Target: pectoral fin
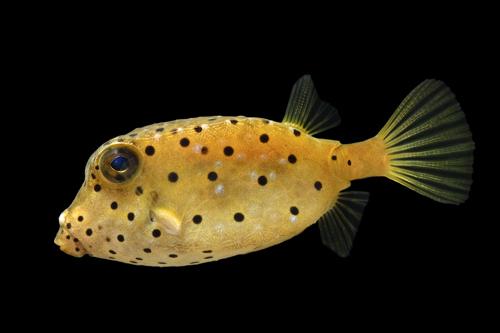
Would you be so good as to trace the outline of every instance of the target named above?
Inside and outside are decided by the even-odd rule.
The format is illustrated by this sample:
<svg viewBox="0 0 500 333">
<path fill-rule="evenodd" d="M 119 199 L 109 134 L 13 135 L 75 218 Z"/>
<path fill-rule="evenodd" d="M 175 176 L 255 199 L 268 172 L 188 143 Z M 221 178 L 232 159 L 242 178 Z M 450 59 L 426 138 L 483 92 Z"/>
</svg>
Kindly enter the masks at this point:
<svg viewBox="0 0 500 333">
<path fill-rule="evenodd" d="M 175 213 L 170 210 L 162 208 L 154 208 L 151 212 L 152 219 L 164 228 L 166 232 L 172 235 L 176 236 L 180 234 L 182 230 L 182 221 L 177 217 Z"/>
</svg>

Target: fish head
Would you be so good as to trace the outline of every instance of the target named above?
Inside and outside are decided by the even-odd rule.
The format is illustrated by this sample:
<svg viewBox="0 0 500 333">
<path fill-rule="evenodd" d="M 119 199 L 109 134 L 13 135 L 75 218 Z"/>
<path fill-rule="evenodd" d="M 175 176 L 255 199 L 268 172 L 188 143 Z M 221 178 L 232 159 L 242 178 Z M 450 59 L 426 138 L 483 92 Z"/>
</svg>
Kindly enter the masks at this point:
<svg viewBox="0 0 500 333">
<path fill-rule="evenodd" d="M 138 252 L 147 251 L 151 244 L 159 233 L 158 226 L 154 224 L 151 209 L 158 197 L 158 193 L 155 187 L 158 182 L 155 165 L 152 164 L 151 157 L 154 153 L 154 148 L 146 142 L 128 141 L 114 139 L 100 147 L 90 158 L 87 163 L 84 182 L 72 204 L 62 212 L 59 218 L 60 227 L 55 239 L 55 244 L 59 246 L 62 251 L 73 256 L 80 257 L 86 254 L 97 257 L 121 260 L 138 257 Z"/>
</svg>

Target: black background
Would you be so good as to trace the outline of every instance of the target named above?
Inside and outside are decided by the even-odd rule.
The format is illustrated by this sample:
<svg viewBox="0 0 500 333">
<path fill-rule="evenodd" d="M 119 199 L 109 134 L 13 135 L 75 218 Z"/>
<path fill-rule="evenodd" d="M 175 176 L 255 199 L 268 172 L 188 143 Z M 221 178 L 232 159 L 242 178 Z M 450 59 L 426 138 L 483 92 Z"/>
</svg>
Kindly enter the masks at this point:
<svg viewBox="0 0 500 333">
<path fill-rule="evenodd" d="M 298 23 L 269 33 L 255 29 L 233 31 L 229 26 L 206 30 L 202 27 L 190 30 L 187 24 L 174 26 L 151 23 L 123 25 L 82 19 L 75 25 L 70 17 L 56 23 L 47 21 L 40 31 L 32 31 L 27 53 L 22 59 L 29 71 L 22 77 L 32 93 L 18 101 L 24 125 L 34 126 L 36 137 L 25 138 L 30 147 L 29 153 L 23 150 L 21 156 L 38 163 L 37 178 L 29 171 L 24 172 L 24 203 L 28 192 L 30 205 L 21 211 L 27 217 L 23 227 L 28 236 L 20 249 L 15 277 L 29 289 L 31 301 L 72 302 L 67 307 L 85 303 L 104 308 L 145 307 L 160 299 L 166 316 L 172 311 L 214 311 L 213 304 L 221 302 L 234 310 L 257 301 L 261 309 L 290 308 L 292 312 L 317 309 L 321 300 L 350 312 L 360 309 L 375 311 L 386 301 L 394 309 L 425 303 L 431 315 L 440 316 L 441 306 L 461 311 L 479 296 L 489 242 L 484 240 L 488 224 L 496 218 L 482 215 L 485 183 L 483 154 L 487 144 L 490 81 L 494 78 L 493 55 L 489 25 L 471 27 L 458 20 L 451 23 L 416 19 L 408 32 L 396 28 L 404 19 L 392 23 L 385 29 L 359 28 L 355 22 L 340 26 L 319 26 L 304 34 Z M 353 188 L 371 193 L 350 258 L 341 259 L 321 244 L 318 227 L 314 225 L 292 240 L 266 250 L 198 266 L 174 268 L 154 268 L 130 265 L 86 257 L 79 259 L 64 254 L 52 243 L 58 227 L 57 217 L 72 201 L 82 183 L 85 163 L 95 149 L 109 139 L 141 126 L 175 119 L 209 115 L 239 115 L 263 117 L 280 121 L 286 107 L 290 90 L 295 81 L 304 74 L 311 74 L 320 96 L 338 109 L 342 118 L 342 125 L 317 136 L 347 143 L 366 139 L 376 134 L 409 91 L 426 78 L 442 79 L 454 91 L 466 114 L 477 146 L 474 169 L 474 182 L 469 200 L 463 205 L 453 206 L 436 203 L 386 179 L 370 179 L 353 182 Z"/>
</svg>

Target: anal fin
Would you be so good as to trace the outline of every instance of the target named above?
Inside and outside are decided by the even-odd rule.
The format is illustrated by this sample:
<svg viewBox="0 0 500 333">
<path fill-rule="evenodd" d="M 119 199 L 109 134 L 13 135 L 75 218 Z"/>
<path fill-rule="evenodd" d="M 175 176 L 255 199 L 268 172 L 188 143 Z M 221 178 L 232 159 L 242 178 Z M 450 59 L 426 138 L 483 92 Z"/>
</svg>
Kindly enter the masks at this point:
<svg viewBox="0 0 500 333">
<path fill-rule="evenodd" d="M 340 256 L 345 258 L 349 254 L 364 210 L 369 198 L 369 192 L 353 191 L 340 192 L 337 200 L 334 206 L 325 214 L 321 217 L 318 223 L 319 225 L 322 243 Z"/>
</svg>

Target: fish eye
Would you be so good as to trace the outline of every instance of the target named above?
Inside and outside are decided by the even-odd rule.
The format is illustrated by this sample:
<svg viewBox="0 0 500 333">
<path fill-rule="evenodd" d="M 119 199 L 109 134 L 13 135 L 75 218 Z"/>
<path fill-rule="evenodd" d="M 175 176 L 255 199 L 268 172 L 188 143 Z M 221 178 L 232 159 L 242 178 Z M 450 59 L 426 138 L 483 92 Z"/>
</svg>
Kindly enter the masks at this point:
<svg viewBox="0 0 500 333">
<path fill-rule="evenodd" d="M 109 147 L 102 155 L 100 162 L 100 169 L 105 177 L 110 181 L 116 183 L 123 183 L 133 178 L 133 177 L 137 172 L 139 165 L 138 155 L 132 149 L 125 147 Z"/>
<path fill-rule="evenodd" d="M 119 171 L 124 171 L 128 169 L 128 161 L 127 157 L 119 155 L 112 160 L 110 164 L 112 168 L 116 171 L 121 172 Z"/>
</svg>

